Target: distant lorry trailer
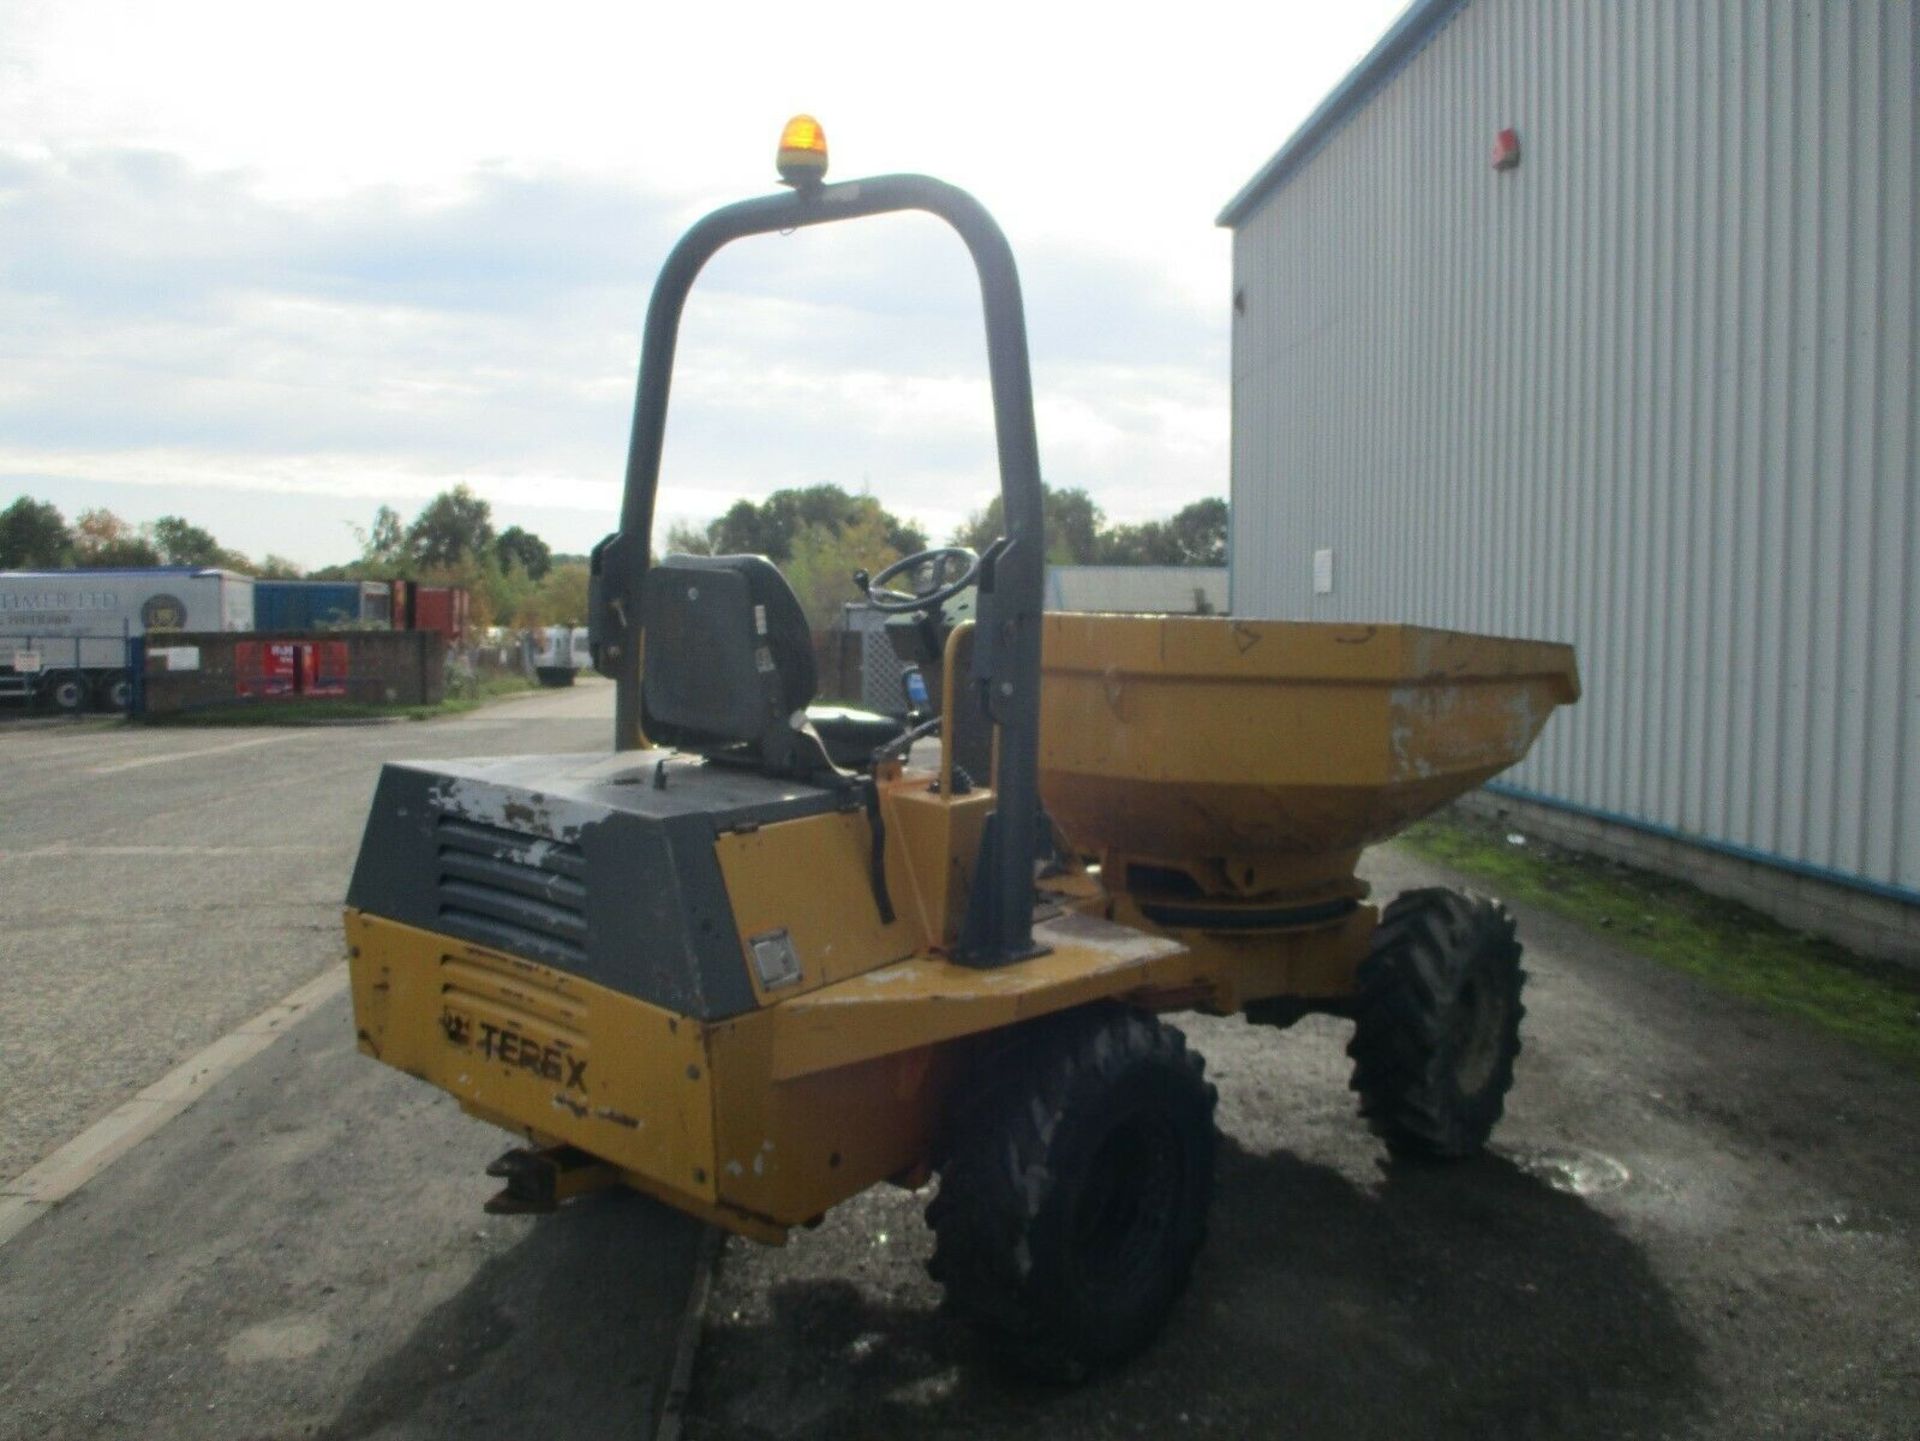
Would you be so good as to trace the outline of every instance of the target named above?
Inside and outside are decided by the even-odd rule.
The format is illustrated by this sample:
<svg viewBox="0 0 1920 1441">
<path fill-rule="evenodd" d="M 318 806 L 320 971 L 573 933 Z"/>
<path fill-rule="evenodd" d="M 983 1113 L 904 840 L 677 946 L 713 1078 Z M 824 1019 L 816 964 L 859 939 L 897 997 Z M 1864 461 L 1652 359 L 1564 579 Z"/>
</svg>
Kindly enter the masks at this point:
<svg viewBox="0 0 1920 1441">
<path fill-rule="evenodd" d="M 79 711 L 92 704 L 111 709 L 126 709 L 131 697 L 129 641 L 177 631 L 248 631 L 254 629 L 254 579 L 231 571 L 198 567 L 159 567 L 117 570 L 0 571 L 0 699 L 39 702 L 63 711 Z"/>
<path fill-rule="evenodd" d="M 389 629 L 393 622 L 393 582 L 381 581 L 260 580 L 254 581 L 253 628 L 260 631 L 305 632 L 342 629 Z"/>
</svg>

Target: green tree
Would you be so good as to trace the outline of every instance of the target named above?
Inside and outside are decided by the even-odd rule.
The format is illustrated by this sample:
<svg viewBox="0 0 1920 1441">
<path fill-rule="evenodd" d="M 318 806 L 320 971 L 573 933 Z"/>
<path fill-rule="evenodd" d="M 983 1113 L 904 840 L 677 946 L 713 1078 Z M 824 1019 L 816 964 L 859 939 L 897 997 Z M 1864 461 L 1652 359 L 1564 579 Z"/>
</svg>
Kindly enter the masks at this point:
<svg viewBox="0 0 1920 1441">
<path fill-rule="evenodd" d="M 1101 532 L 1096 549 L 1096 563 L 1110 565 L 1152 565 L 1169 566 L 1183 564 L 1179 545 L 1169 525 L 1159 521 L 1148 521 L 1143 523 L 1118 525 Z"/>
<path fill-rule="evenodd" d="M 495 535 L 489 503 L 475 494 L 463 483 L 430 499 L 406 532 L 405 547 L 413 562 L 424 569 L 454 567 L 467 560 L 490 556 Z"/>
<path fill-rule="evenodd" d="M 585 625 L 588 620 L 589 567 L 585 562 L 574 561 L 555 565 L 542 580 L 532 596 L 529 609 L 523 613 L 521 623 L 528 625 Z"/>
<path fill-rule="evenodd" d="M 781 568 L 798 597 L 815 633 L 838 626 L 846 603 L 860 599 L 851 579 L 855 570 L 864 569 L 874 574 L 901 557 L 902 552 L 891 543 L 891 530 L 876 508 L 837 528 L 824 524 L 807 525 L 793 540 L 792 553 Z"/>
<path fill-rule="evenodd" d="M 670 527 L 666 539 L 666 549 L 668 553 L 692 555 L 713 555 L 713 543 L 707 528 L 679 521 Z"/>
<path fill-rule="evenodd" d="M 177 565 L 212 566 L 226 565 L 234 559 L 245 560 L 232 552 L 225 551 L 211 533 L 177 516 L 162 516 L 151 525 L 151 539 L 166 564 Z"/>
<path fill-rule="evenodd" d="M 495 542 L 495 552 L 501 567 L 507 568 L 517 565 L 531 581 L 539 582 L 549 571 L 553 563 L 551 549 L 540 537 L 515 524 L 501 532 Z"/>
<path fill-rule="evenodd" d="M 268 553 L 262 562 L 252 570 L 259 578 L 270 579 L 301 579 L 304 573 L 297 563 L 273 553 Z"/>
<path fill-rule="evenodd" d="M 791 534 L 779 534 L 757 504 L 743 498 L 708 526 L 708 554 L 763 554 L 776 561 L 785 560 L 791 554 Z"/>
<path fill-rule="evenodd" d="M 1056 490 L 1042 483 L 1047 562 L 1057 564 L 1089 564 L 1095 562 L 1098 536 L 1105 520 L 1102 512 L 1083 488 Z M 976 512 L 954 533 L 953 542 L 980 551 L 1005 533 L 1003 501 L 997 494 L 982 511 Z"/>
<path fill-rule="evenodd" d="M 405 565 L 408 558 L 405 528 L 399 513 L 391 507 L 384 504 L 377 508 L 371 527 L 367 531 L 359 533 L 362 547 L 361 563 L 395 570 Z"/>
<path fill-rule="evenodd" d="M 50 503 L 34 500 L 22 494 L 0 513 L 0 568 L 60 568 L 72 560 L 73 537 L 60 511 Z"/>
<path fill-rule="evenodd" d="M 1176 513 L 1167 524 L 1181 558 L 1179 564 L 1205 566 L 1222 566 L 1226 564 L 1230 516 L 1228 502 L 1222 498 L 1210 497 L 1189 504 Z"/>
<path fill-rule="evenodd" d="M 134 568 L 155 566 L 161 564 L 161 556 L 156 547 L 127 522 L 109 509 L 95 508 L 82 512 L 75 521 L 73 535 L 73 559 L 78 566 L 89 568 Z"/>
<path fill-rule="evenodd" d="M 891 515 L 872 496 L 853 496 L 837 485 L 823 483 L 812 486 L 775 491 L 761 503 L 741 499 L 707 527 L 707 549 L 703 553 L 721 554 L 760 553 L 781 564 L 792 557 L 799 536 L 818 526 L 836 534 L 845 528 L 877 522 L 889 546 L 903 554 L 925 548 L 925 532 L 915 524 Z"/>
</svg>

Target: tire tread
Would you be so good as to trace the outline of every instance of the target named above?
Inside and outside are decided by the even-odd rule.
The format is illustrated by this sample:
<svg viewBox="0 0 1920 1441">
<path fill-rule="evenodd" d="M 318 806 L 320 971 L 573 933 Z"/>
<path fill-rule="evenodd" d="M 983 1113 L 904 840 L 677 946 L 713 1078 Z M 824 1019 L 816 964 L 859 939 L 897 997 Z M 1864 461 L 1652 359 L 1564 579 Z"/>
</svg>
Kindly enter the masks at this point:
<svg viewBox="0 0 1920 1441">
<path fill-rule="evenodd" d="M 1089 1355 L 1078 1337 L 1062 1335 L 1048 1299 L 1036 1284 L 1032 1248 L 1036 1226 L 1054 1190 L 1054 1145 L 1072 1108 L 1085 1105 L 1139 1065 L 1162 1068 L 1185 1079 L 1205 1097 L 1205 1195 L 1210 1195 L 1217 1091 L 1204 1080 L 1204 1062 L 1178 1031 L 1124 1006 L 1103 1004 L 1070 1013 L 1034 1029 L 1023 1045 L 1003 1060 L 994 1086 L 959 1128 L 926 1217 L 937 1241 L 927 1270 L 944 1287 L 948 1305 L 970 1321 L 1000 1357 L 1030 1375 L 1053 1381 L 1078 1380 L 1096 1365 L 1122 1359 L 1122 1355 Z M 1204 1199 L 1195 1228 L 1177 1241 L 1171 1297 L 1183 1291 L 1206 1232 Z"/>
</svg>

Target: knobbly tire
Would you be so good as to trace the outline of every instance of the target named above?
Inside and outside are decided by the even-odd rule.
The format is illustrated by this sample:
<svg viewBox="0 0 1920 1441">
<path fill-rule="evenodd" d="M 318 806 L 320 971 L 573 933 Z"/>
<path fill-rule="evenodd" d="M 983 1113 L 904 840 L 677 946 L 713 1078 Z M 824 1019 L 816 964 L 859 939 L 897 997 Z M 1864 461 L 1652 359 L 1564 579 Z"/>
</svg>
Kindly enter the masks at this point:
<svg viewBox="0 0 1920 1441">
<path fill-rule="evenodd" d="M 1499 901 L 1437 888 L 1405 892 L 1388 905 L 1356 977 L 1356 1028 L 1347 1051 L 1354 1063 L 1351 1086 L 1359 1095 L 1361 1113 L 1394 1153 L 1434 1160 L 1460 1159 L 1480 1152 L 1501 1116 L 1520 1049 L 1521 991 L 1525 980 L 1513 919 Z"/>
<path fill-rule="evenodd" d="M 987 1092 L 953 1122 L 939 1190 L 926 1213 L 937 1242 L 928 1270 L 945 1288 L 948 1306 L 973 1324 L 994 1353 L 1021 1372 L 1052 1382 L 1072 1382 L 1136 1354 L 1154 1338 L 1186 1285 L 1204 1236 L 1213 1180 L 1216 1093 L 1180 1032 L 1125 1006 L 1099 1005 L 1041 1023 L 1008 1055 L 994 1058 Z"/>
<path fill-rule="evenodd" d="M 91 693 L 84 677 L 80 672 L 59 672 L 45 679 L 40 692 L 43 702 L 48 708 L 63 714 L 76 714 L 85 708 Z"/>
</svg>

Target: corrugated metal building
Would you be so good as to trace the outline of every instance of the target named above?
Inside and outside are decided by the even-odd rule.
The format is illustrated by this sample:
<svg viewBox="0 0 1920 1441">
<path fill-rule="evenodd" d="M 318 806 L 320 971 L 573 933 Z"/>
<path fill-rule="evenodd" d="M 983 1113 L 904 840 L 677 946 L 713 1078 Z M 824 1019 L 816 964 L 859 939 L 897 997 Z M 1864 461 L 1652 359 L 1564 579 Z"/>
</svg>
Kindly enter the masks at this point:
<svg viewBox="0 0 1920 1441">
<path fill-rule="evenodd" d="M 1508 796 L 1548 804 L 1589 836 L 1660 852 L 1703 880 L 1881 950 L 1920 952 L 1920 492 L 1916 482 L 1916 7 L 1908 0 L 1420 0 L 1221 215 L 1234 232 L 1232 610 L 1255 617 L 1404 620 L 1575 642 L 1588 689 L 1506 782 Z M 1493 150 L 1513 130 L 1518 164 L 1496 169 Z"/>
</svg>

